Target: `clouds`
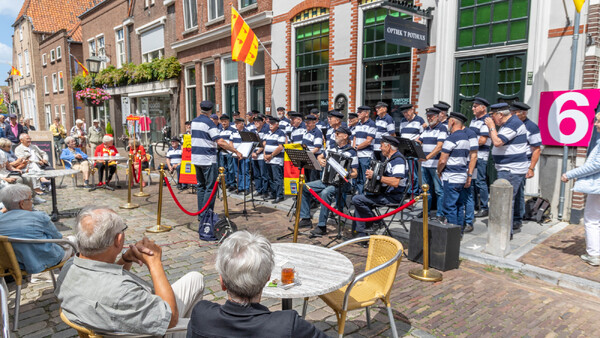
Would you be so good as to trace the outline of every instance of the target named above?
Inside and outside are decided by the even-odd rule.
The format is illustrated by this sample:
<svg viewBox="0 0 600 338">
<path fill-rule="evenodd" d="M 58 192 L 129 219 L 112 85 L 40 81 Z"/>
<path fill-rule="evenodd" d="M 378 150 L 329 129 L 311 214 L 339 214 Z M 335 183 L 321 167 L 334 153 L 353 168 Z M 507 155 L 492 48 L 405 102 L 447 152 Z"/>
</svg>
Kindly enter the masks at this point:
<svg viewBox="0 0 600 338">
<path fill-rule="evenodd" d="M 22 6 L 24 0 L 0 0 L 0 15 L 3 16 L 8 16 L 12 19 L 14 20 L 18 14 Z"/>
<path fill-rule="evenodd" d="M 0 42 L 0 64 L 11 64 L 12 62 L 12 47 L 5 44 Z"/>
</svg>

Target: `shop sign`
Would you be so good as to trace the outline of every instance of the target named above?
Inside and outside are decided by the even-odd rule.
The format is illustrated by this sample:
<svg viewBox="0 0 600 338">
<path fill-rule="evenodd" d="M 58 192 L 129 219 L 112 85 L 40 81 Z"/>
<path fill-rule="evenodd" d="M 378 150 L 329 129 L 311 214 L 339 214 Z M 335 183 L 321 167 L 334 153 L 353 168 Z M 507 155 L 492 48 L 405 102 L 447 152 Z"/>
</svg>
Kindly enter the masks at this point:
<svg viewBox="0 0 600 338">
<path fill-rule="evenodd" d="M 542 144 L 553 146 L 575 146 L 588 147 L 593 130 L 593 124 L 595 116 L 600 100 L 600 89 L 588 89 L 583 90 L 542 92 L 540 98 L 539 125 L 542 140 Z"/>
<path fill-rule="evenodd" d="M 400 18 L 394 17 L 388 15 L 385 19 L 384 34 L 385 41 L 392 44 L 404 46 L 419 49 L 425 49 L 429 47 L 428 40 L 428 30 L 426 25 L 424 25 Z"/>
</svg>

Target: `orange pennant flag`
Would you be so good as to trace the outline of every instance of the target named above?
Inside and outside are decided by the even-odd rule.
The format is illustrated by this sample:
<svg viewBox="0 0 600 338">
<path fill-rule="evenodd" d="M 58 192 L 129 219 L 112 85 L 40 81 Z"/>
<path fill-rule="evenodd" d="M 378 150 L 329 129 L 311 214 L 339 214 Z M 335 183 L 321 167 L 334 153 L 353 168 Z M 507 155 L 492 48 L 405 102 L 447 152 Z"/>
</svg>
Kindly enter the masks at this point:
<svg viewBox="0 0 600 338">
<path fill-rule="evenodd" d="M 75 60 L 77 63 L 82 69 L 83 73 L 83 77 L 86 77 L 89 73 L 88 69 L 76 59 Z"/>
<path fill-rule="evenodd" d="M 22 76 L 20 71 L 13 66 L 11 66 L 11 69 L 10 76 L 16 75 L 17 76 Z"/>
<path fill-rule="evenodd" d="M 252 66 L 256 59 L 258 51 L 258 39 L 245 21 L 235 9 L 236 8 L 231 7 L 232 14 L 231 25 L 231 37 L 232 59 L 234 61 L 242 61 Z"/>
</svg>

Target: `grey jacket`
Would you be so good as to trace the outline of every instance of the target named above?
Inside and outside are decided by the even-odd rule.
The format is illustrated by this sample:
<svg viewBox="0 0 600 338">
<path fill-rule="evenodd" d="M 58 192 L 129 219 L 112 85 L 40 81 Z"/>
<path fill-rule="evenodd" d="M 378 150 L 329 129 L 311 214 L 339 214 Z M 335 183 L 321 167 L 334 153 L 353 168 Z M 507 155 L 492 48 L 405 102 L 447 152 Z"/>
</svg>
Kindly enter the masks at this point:
<svg viewBox="0 0 600 338">
<path fill-rule="evenodd" d="M 596 144 L 596 145 L 587 158 L 583 166 L 574 169 L 567 172 L 566 175 L 569 179 L 577 179 L 573 191 L 589 194 L 600 194 L 600 138 Z"/>
</svg>

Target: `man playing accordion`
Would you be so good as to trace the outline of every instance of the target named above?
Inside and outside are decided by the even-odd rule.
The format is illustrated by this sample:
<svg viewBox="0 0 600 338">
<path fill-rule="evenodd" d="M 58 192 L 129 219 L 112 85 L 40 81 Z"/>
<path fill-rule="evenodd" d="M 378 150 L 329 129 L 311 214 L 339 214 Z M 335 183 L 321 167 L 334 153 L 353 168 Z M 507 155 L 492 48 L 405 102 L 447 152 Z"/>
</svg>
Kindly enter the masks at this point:
<svg viewBox="0 0 600 338">
<path fill-rule="evenodd" d="M 360 194 L 353 197 L 352 202 L 355 208 L 355 217 L 362 218 L 375 217 L 372 209 L 375 205 L 397 203 L 401 202 L 406 182 L 406 161 L 402 154 L 398 151 L 399 141 L 396 137 L 386 135 L 381 138 L 381 150 L 382 154 L 385 158 L 385 168 L 381 177 L 375 177 L 376 173 L 370 169 L 366 170 L 365 175 L 368 180 L 380 181 L 383 189 L 381 193 L 375 194 L 368 193 L 364 195 Z M 366 235 L 366 222 L 353 221 L 353 228 L 358 238 Z"/>
<path fill-rule="evenodd" d="M 335 135 L 336 147 L 327 150 L 327 156 L 334 156 L 331 154 L 340 154 L 349 160 L 351 170 L 346 178 L 357 178 L 358 161 L 357 152 L 353 149 L 349 143 L 351 132 L 346 126 L 342 126 L 335 130 Z M 335 197 L 338 186 L 334 184 L 327 184 L 320 180 L 315 180 L 306 185 L 320 195 L 325 202 L 331 204 Z M 312 223 L 310 213 L 310 205 L 312 198 L 309 189 L 304 189 L 300 213 L 301 220 L 299 226 L 302 227 L 312 227 Z M 329 215 L 329 211 L 325 206 L 321 206 L 319 218 L 317 226 L 311 233 L 313 236 L 320 237 L 326 234 L 326 223 Z M 350 182 L 346 182 L 340 178 L 341 184 L 339 188 L 342 195 L 350 191 L 351 187 Z M 325 167 L 327 164 L 327 159 L 324 152 L 317 156 L 321 166 Z"/>
</svg>

